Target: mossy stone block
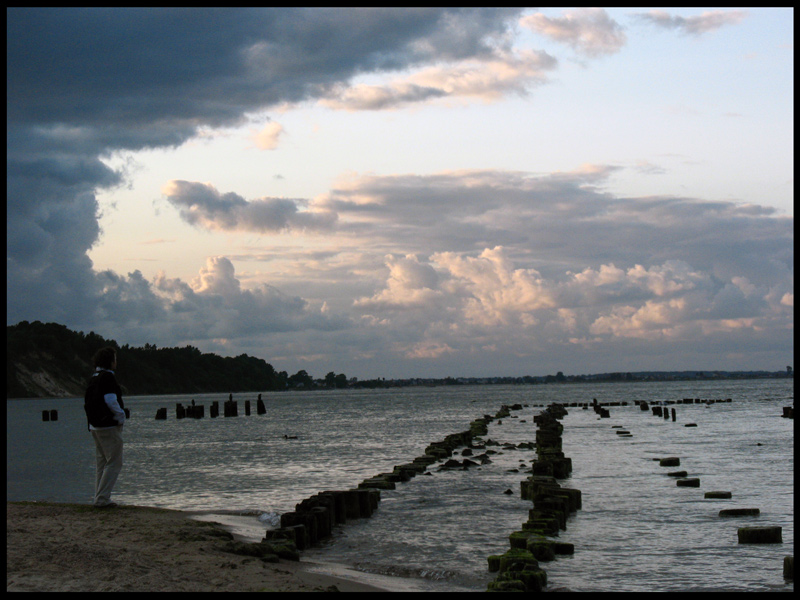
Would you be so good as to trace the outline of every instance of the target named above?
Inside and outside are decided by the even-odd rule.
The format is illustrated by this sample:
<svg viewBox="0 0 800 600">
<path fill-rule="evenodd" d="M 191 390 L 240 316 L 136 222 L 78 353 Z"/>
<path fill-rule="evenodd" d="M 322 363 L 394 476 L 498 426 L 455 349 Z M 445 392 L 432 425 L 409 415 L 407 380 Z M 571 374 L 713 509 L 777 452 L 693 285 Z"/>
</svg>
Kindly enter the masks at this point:
<svg viewBox="0 0 800 600">
<path fill-rule="evenodd" d="M 749 543 L 753 544 L 768 543 L 782 543 L 782 527 L 776 526 L 771 527 L 743 527 L 738 529 L 738 543 Z"/>
</svg>

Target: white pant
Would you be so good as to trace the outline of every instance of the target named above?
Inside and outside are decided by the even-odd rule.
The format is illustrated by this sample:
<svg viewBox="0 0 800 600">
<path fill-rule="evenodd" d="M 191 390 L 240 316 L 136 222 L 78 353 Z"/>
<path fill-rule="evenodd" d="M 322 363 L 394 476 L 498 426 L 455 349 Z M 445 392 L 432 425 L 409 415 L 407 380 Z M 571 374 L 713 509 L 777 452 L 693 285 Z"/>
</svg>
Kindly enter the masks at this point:
<svg viewBox="0 0 800 600">
<path fill-rule="evenodd" d="M 91 431 L 96 447 L 96 481 L 94 501 L 94 506 L 103 506 L 111 503 L 111 493 L 123 466 L 123 452 L 122 425 L 113 428 L 97 429 Z"/>
</svg>

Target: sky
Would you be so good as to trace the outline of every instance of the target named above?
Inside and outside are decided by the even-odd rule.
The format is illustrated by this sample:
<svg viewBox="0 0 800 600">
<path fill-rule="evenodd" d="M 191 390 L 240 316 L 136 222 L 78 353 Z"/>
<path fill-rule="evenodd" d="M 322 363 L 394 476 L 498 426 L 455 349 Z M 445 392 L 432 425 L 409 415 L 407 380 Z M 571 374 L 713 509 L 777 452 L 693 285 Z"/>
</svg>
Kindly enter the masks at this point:
<svg viewBox="0 0 800 600">
<path fill-rule="evenodd" d="M 7 325 L 39 319 L 136 346 L 192 347 L 226 356 L 254 355 L 291 374 L 303 369 L 318 379 L 331 371 L 358 378 L 473 377 L 681 370 L 782 370 L 793 363 L 793 9 L 576 9 L 460 8 L 390 9 L 133 9 L 7 8 Z"/>
</svg>

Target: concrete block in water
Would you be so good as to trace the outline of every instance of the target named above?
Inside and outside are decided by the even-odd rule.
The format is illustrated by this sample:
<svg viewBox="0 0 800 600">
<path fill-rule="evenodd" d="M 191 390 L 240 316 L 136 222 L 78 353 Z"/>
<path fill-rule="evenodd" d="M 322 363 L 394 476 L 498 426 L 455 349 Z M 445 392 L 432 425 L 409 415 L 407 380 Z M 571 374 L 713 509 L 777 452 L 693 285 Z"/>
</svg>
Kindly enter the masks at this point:
<svg viewBox="0 0 800 600">
<path fill-rule="evenodd" d="M 700 487 L 700 478 L 686 478 L 684 479 L 677 479 L 676 483 L 678 487 Z"/>
<path fill-rule="evenodd" d="M 704 493 L 704 498 L 713 499 L 728 499 L 732 498 L 732 492 L 728 491 L 709 491 Z"/>
<path fill-rule="evenodd" d="M 395 483 L 385 478 L 381 477 L 372 477 L 365 480 L 358 484 L 358 487 L 364 489 L 368 488 L 383 489 L 391 490 L 396 488 Z"/>
<path fill-rule="evenodd" d="M 687 471 L 675 471 L 673 472 L 668 472 L 667 475 L 672 477 L 676 477 L 683 478 L 687 477 L 688 473 Z"/>
<path fill-rule="evenodd" d="M 785 579 L 793 580 L 793 556 L 784 556 L 784 564 L 783 573 Z"/>
<path fill-rule="evenodd" d="M 347 511 L 345 501 L 345 491 L 324 491 L 317 495 L 327 503 L 327 505 L 332 512 L 335 524 L 344 524 L 347 519 Z"/>
<path fill-rule="evenodd" d="M 540 531 L 543 535 L 558 536 L 560 528 L 558 519 L 554 517 L 545 517 L 543 514 L 542 518 L 531 518 L 526 522 L 522 524 L 523 531 Z"/>
<path fill-rule="evenodd" d="M 155 420 L 166 420 L 167 418 L 167 408 L 158 408 L 155 416 Z"/>
<path fill-rule="evenodd" d="M 756 516 L 760 514 L 760 509 L 756 508 L 734 508 L 730 509 L 726 509 L 720 510 L 719 515 L 721 517 L 751 516 Z"/>
<path fill-rule="evenodd" d="M 487 591 L 542 591 L 546 585 L 547 581 L 546 572 L 539 568 L 538 560 L 527 550 L 517 549 L 511 549 L 502 555 L 489 557 L 489 572 L 500 572 L 495 581 L 489 583 Z"/>
<path fill-rule="evenodd" d="M 667 457 L 659 459 L 659 466 L 680 466 L 680 457 Z"/>
<path fill-rule="evenodd" d="M 316 519 L 310 512 L 300 512 L 295 511 L 281 514 L 281 528 L 291 528 L 300 525 L 304 528 L 296 531 L 302 531 L 304 536 L 303 546 L 308 547 L 314 544 L 318 541 L 318 535 Z"/>
<path fill-rule="evenodd" d="M 229 400 L 224 403 L 224 417 L 238 417 L 238 401 Z"/>
<path fill-rule="evenodd" d="M 538 592 L 543 591 L 547 583 L 547 576 L 545 571 L 536 567 L 525 567 L 521 570 L 507 571 L 503 572 L 498 575 L 495 580 L 488 583 L 487 592 Z"/>
<path fill-rule="evenodd" d="M 287 540 L 292 542 L 297 550 L 301 551 L 306 549 L 308 546 L 307 536 L 304 525 L 299 524 L 272 530 L 267 530 L 262 542 L 266 542 L 280 540 Z"/>
<path fill-rule="evenodd" d="M 755 544 L 766 543 L 782 543 L 782 527 L 776 526 L 771 527 L 746 527 L 738 528 L 738 543 L 751 543 Z"/>
<path fill-rule="evenodd" d="M 494 572 L 498 571 L 501 573 L 509 571 L 520 571 L 526 568 L 539 568 L 538 560 L 527 550 L 513 548 L 498 556 L 489 556 L 490 571 L 494 567 Z"/>
<path fill-rule="evenodd" d="M 345 514 L 347 519 L 354 519 L 361 518 L 362 516 L 361 504 L 359 498 L 359 492 L 356 490 L 347 490 L 343 494 L 345 505 Z M 365 515 L 369 517 L 369 514 Z"/>
<path fill-rule="evenodd" d="M 345 498 L 347 509 L 347 518 L 370 518 L 374 511 L 370 490 L 363 488 L 353 490 L 347 490 L 345 493 Z"/>
<path fill-rule="evenodd" d="M 555 560 L 555 556 L 554 543 L 546 538 L 538 536 L 532 536 L 527 539 L 526 549 L 539 561 L 543 562 Z"/>
<path fill-rule="evenodd" d="M 526 592 L 527 590 L 525 585 L 520 579 L 513 579 L 507 580 L 499 578 L 488 583 L 487 592 L 500 592 L 504 593 L 509 592 Z"/>
<path fill-rule="evenodd" d="M 557 555 L 569 555 L 574 554 L 574 544 L 571 543 L 554 541 L 554 550 Z"/>
<path fill-rule="evenodd" d="M 566 520 L 569 513 L 568 510 L 568 501 L 564 499 L 548 497 L 534 501 L 534 508 L 549 516 L 552 516 L 558 518 L 560 529 L 566 529 Z"/>
<path fill-rule="evenodd" d="M 318 539 L 323 539 L 328 537 L 332 534 L 333 517 L 330 510 L 324 506 L 315 506 L 311 508 L 310 512 L 316 520 L 317 526 Z"/>
<path fill-rule="evenodd" d="M 526 549 L 527 543 L 528 538 L 533 534 L 528 531 L 518 531 L 512 532 L 509 536 L 509 542 L 511 548 L 522 549 Z"/>
<path fill-rule="evenodd" d="M 434 462 L 437 460 L 441 460 L 450 457 L 452 453 L 452 451 L 446 448 L 437 446 L 430 446 L 425 449 L 425 454 L 431 456 L 435 458 Z"/>
<path fill-rule="evenodd" d="M 566 496 L 569 500 L 569 508 L 572 513 L 582 508 L 582 495 L 580 490 L 572 488 L 566 488 L 562 487 L 557 494 Z"/>
</svg>

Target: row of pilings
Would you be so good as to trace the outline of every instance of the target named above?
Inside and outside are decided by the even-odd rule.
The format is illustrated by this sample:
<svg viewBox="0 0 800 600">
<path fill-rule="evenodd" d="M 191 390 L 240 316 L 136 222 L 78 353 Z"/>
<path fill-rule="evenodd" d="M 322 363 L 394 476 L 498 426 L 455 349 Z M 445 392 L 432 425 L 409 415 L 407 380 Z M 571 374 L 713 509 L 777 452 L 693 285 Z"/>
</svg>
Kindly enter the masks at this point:
<svg viewBox="0 0 800 600">
<path fill-rule="evenodd" d="M 200 404 L 196 404 L 193 399 L 190 405 L 185 406 L 181 403 L 177 403 L 175 409 L 175 416 L 177 420 L 188 418 L 201 419 L 205 417 L 205 406 Z M 239 406 L 238 402 L 229 397 L 229 400 L 224 402 L 223 407 L 223 417 L 239 417 Z M 219 401 L 213 401 L 210 406 L 209 416 L 216 419 L 220 414 L 220 405 Z M 266 414 L 266 406 L 259 393 L 256 403 L 256 411 L 258 415 L 262 415 Z M 155 420 L 167 420 L 167 408 L 163 407 L 156 410 Z M 244 416 L 251 416 L 251 400 L 244 400 Z"/>
<path fill-rule="evenodd" d="M 320 492 L 301 501 L 295 505 L 295 510 L 281 515 L 279 528 L 267 530 L 264 538 L 259 545 L 262 553 L 270 550 L 281 557 L 299 559 L 299 552 L 322 542 L 331 537 L 336 526 L 343 526 L 352 520 L 370 518 L 378 508 L 381 498 L 381 491 L 396 489 L 397 484 L 402 484 L 423 473 L 434 463 L 448 460 L 459 447 L 482 448 L 478 438 L 488 433 L 488 424 L 494 420 L 508 416 L 511 410 L 521 410 L 523 405 L 503 406 L 494 416 L 485 415 L 470 422 L 469 429 L 448 435 L 444 439 L 431 442 L 424 450 L 423 454 L 408 462 L 397 465 L 390 471 L 367 477 L 354 488 L 343 490 L 329 490 Z"/>
<path fill-rule="evenodd" d="M 738 544 L 769 544 L 782 543 L 782 527 L 778 526 L 749 526 L 737 527 Z M 653 416 L 669 419 L 671 412 L 671 421 L 676 422 L 676 408 L 667 408 L 667 404 L 681 404 L 681 401 L 664 401 L 654 402 L 650 407 L 646 401 L 635 401 L 643 413 L 651 411 Z M 666 475 L 674 480 L 678 488 L 701 488 L 701 477 L 693 476 L 688 469 L 677 470 L 665 471 Z M 721 509 L 718 513 L 719 517 L 728 519 L 739 517 L 758 517 L 760 513 L 760 508 L 743 507 Z M 704 491 L 703 498 L 709 500 L 731 500 L 734 496 L 733 491 L 721 490 Z M 681 457 L 671 456 L 652 459 L 662 467 L 681 467 Z M 784 579 L 793 580 L 793 556 L 785 556 L 783 565 Z M 732 402 L 732 398 L 711 400 L 689 399 L 682 400 L 684 404 L 700 403 L 708 405 L 723 402 Z M 611 426 L 619 437 L 632 437 L 631 432 L 623 429 L 619 424 Z M 697 423 L 685 423 L 685 427 L 697 427 Z"/>
<path fill-rule="evenodd" d="M 547 572 L 540 567 L 540 563 L 554 560 L 556 556 L 575 553 L 573 544 L 553 540 L 561 531 L 566 529 L 568 516 L 582 507 L 581 490 L 561 486 L 557 480 L 568 478 L 572 470 L 571 458 L 563 456 L 562 443 L 563 427 L 559 420 L 568 413 L 562 404 L 552 404 L 533 418 L 537 426 L 535 447 L 537 456 L 533 463 L 530 476 L 521 482 L 521 498 L 533 501 L 533 505 L 521 530 L 509 535 L 510 549 L 503 554 L 488 557 L 489 571 L 498 573 L 495 579 L 489 583 L 487 591 L 501 592 L 514 591 L 542 591 L 547 585 Z M 595 402 L 595 411 L 599 413 L 600 408 Z"/>
</svg>

